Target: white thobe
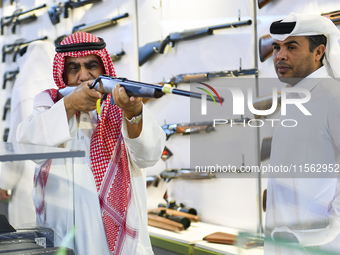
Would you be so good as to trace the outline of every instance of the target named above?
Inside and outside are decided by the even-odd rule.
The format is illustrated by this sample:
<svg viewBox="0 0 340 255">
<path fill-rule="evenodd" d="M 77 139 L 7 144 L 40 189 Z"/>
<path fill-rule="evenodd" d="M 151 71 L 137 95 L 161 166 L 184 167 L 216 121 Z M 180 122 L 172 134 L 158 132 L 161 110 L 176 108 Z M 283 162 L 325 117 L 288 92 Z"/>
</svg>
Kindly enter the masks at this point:
<svg viewBox="0 0 340 255">
<path fill-rule="evenodd" d="M 325 164 L 334 166 L 340 162 L 340 83 L 328 76 L 326 69 L 322 67 L 294 86 L 294 88 L 303 88 L 311 91 L 311 99 L 303 105 L 313 116 L 306 116 L 294 105 L 287 105 L 287 116 L 281 116 L 281 119 L 295 119 L 299 125 L 290 128 L 277 125 L 273 137 L 270 162 L 272 166 L 297 166 L 308 164 Z M 331 249 L 340 251 L 340 238 L 336 234 L 331 237 L 325 232 L 310 236 L 308 232 L 324 230 L 329 224 L 331 219 L 340 217 L 340 191 L 338 174 L 328 178 L 301 178 L 301 174 L 297 175 L 292 173 L 286 178 L 269 178 L 267 192 L 266 232 L 269 238 L 275 233 L 290 232 L 296 237 L 302 246 L 316 246 L 320 249 Z M 295 254 L 291 250 L 283 248 L 270 246 L 265 244 L 265 254 Z M 303 177 L 309 177 L 306 172 Z M 340 234 L 340 227 L 336 231 Z"/>
<path fill-rule="evenodd" d="M 110 254 L 108 247 L 101 214 L 97 191 L 91 168 L 89 155 L 90 149 L 90 139 L 97 122 L 96 111 L 87 113 L 81 112 L 77 117 L 73 116 L 68 122 L 63 99 L 54 104 L 48 93 L 44 92 L 36 96 L 33 114 L 18 126 L 17 138 L 19 142 L 51 146 L 57 146 L 75 150 L 85 150 L 85 158 L 63 159 L 53 159 L 45 190 L 45 208 L 46 222 L 63 236 L 76 224 L 75 249 L 77 254 L 99 254 L 103 255 Z M 133 139 L 128 138 L 125 120 L 123 120 L 122 131 L 126 146 L 128 155 L 132 189 L 132 202 L 137 209 L 139 220 L 139 229 L 137 250 L 136 254 L 153 254 L 147 229 L 147 218 L 146 185 L 145 174 L 142 169 L 153 165 L 159 160 L 164 147 L 165 139 L 165 134 L 145 106 L 143 106 L 143 125 L 140 137 Z M 122 254 L 129 254 L 123 251 Z"/>
<path fill-rule="evenodd" d="M 55 53 L 55 48 L 52 43 L 45 41 L 37 41 L 29 44 L 26 53 L 18 59 L 20 71 L 13 87 L 11 98 L 10 125 L 10 130 L 7 142 L 16 142 L 16 132 L 18 124 L 31 114 L 33 109 L 33 102 L 35 95 L 48 88 L 56 88 L 54 81 L 51 67 Z M 35 210 L 31 195 L 33 188 L 33 180 L 35 164 L 34 162 L 27 160 L 25 161 L 6 162 L 2 164 L 0 180 L 0 188 L 12 191 L 8 208 L 9 220 L 10 224 L 15 227 L 19 227 L 25 224 L 35 224 Z"/>
</svg>

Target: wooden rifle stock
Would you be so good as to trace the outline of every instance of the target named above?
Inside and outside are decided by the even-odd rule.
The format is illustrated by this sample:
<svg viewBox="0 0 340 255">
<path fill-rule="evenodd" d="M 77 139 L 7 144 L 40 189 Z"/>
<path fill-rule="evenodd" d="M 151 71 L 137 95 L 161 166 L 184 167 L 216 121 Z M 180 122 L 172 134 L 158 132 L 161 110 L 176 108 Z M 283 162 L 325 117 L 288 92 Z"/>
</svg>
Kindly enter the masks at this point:
<svg viewBox="0 0 340 255">
<path fill-rule="evenodd" d="M 267 35 L 261 36 L 259 40 L 259 53 L 260 61 L 263 62 L 271 56 L 273 52 L 272 43 L 273 43 L 273 39 L 268 33 Z"/>
<path fill-rule="evenodd" d="M 165 218 L 157 215 L 152 214 L 148 214 L 148 225 L 172 231 L 180 231 L 184 230 L 184 228 L 182 224 Z"/>
<path fill-rule="evenodd" d="M 258 0 L 258 8 L 260 9 L 266 5 L 273 0 Z"/>
<path fill-rule="evenodd" d="M 170 214 L 174 216 L 180 216 L 185 217 L 189 219 L 193 222 L 199 222 L 199 217 L 196 215 L 191 214 L 179 211 L 172 209 L 161 207 L 158 208 L 150 210 L 148 210 L 148 214 L 149 213 L 153 211 L 162 212 L 160 211 L 165 210 L 166 212 L 166 214 Z"/>
<path fill-rule="evenodd" d="M 334 24 L 340 24 L 340 10 L 335 11 L 326 13 L 322 13 L 321 15 L 327 18 L 331 19 Z"/>
<path fill-rule="evenodd" d="M 225 244 L 229 244 L 231 245 L 235 244 L 236 238 L 237 236 L 232 234 L 221 232 L 215 232 L 203 238 L 203 240 L 210 242 L 217 243 Z"/>
</svg>

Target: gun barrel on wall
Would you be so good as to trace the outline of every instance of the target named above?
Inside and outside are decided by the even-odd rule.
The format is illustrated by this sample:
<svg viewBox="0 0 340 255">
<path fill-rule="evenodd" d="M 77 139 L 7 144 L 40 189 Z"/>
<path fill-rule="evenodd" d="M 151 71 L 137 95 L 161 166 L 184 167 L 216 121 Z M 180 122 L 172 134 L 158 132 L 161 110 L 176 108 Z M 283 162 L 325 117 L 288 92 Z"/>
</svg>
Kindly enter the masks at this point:
<svg viewBox="0 0 340 255">
<path fill-rule="evenodd" d="M 248 20 L 244 21 L 241 21 L 228 23 L 220 25 L 213 26 L 188 30 L 181 32 L 177 32 L 171 33 L 162 41 L 158 41 L 149 43 L 139 48 L 139 66 L 141 66 L 151 58 L 155 53 L 163 54 L 165 49 L 166 45 L 171 44 L 171 46 L 174 46 L 175 42 L 186 40 L 196 39 L 205 36 L 212 35 L 214 30 L 224 29 L 229 28 L 235 28 L 252 24 L 252 20 Z"/>
</svg>

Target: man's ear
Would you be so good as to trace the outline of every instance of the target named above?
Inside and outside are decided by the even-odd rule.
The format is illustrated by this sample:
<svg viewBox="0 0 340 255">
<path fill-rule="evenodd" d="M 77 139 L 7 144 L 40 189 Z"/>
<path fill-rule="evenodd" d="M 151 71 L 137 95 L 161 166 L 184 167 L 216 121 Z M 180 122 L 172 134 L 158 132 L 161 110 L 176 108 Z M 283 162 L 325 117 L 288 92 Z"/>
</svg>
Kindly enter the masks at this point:
<svg viewBox="0 0 340 255">
<path fill-rule="evenodd" d="M 319 62 L 322 57 L 325 53 L 325 45 L 321 44 L 320 44 L 314 51 L 316 55 L 315 56 L 315 61 L 318 62 Z"/>
</svg>

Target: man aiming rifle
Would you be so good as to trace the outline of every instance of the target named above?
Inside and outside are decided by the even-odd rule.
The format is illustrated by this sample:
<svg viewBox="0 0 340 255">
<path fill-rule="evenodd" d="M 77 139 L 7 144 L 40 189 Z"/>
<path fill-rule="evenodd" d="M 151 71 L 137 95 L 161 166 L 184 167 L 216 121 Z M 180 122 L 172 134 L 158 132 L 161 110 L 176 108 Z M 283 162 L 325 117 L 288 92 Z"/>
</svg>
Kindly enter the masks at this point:
<svg viewBox="0 0 340 255">
<path fill-rule="evenodd" d="M 57 229 L 63 236 L 73 227 L 72 212 L 72 203 L 74 202 L 75 223 L 77 230 L 75 237 L 75 249 L 77 254 L 153 254 L 147 230 L 146 190 L 144 172 L 140 169 L 154 165 L 159 159 L 164 148 L 165 134 L 146 108 L 142 104 L 142 98 L 128 97 L 123 87 L 117 85 L 111 93 L 116 105 L 110 104 L 111 94 L 105 95 L 89 87 L 100 74 L 115 76 L 115 71 L 110 56 L 105 48 L 106 44 L 103 40 L 85 32 L 79 32 L 66 37 L 57 47 L 53 67 L 53 77 L 57 87 L 78 86 L 73 92 L 64 97 L 58 95 L 58 90 L 48 90 L 36 95 L 33 114 L 19 125 L 17 135 L 18 142 L 67 148 L 75 150 L 85 150 L 85 158 L 74 158 L 74 190 L 72 191 L 73 184 L 68 182 L 71 178 L 69 170 L 73 162 L 66 160 L 48 160 L 39 164 L 36 169 L 35 184 L 35 203 L 38 223 L 46 220 L 49 225 Z"/>
</svg>

